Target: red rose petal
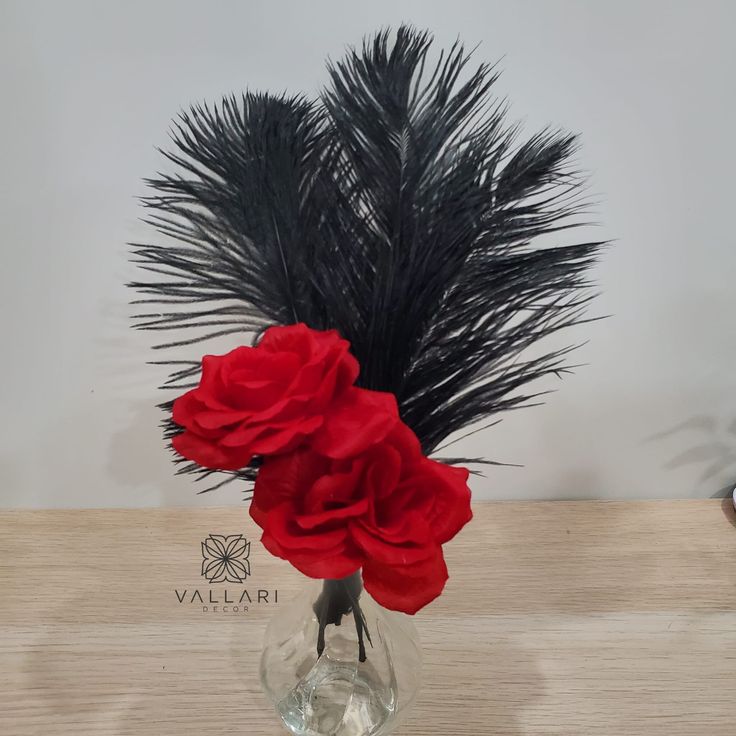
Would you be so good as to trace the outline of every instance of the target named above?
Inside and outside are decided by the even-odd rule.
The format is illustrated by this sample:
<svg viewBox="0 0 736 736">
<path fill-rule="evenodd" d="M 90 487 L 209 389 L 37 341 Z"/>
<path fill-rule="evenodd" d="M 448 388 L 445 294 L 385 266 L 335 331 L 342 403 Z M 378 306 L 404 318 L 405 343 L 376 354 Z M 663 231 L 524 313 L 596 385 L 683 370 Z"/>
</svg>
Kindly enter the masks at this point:
<svg viewBox="0 0 736 736">
<path fill-rule="evenodd" d="M 204 389 L 213 394 L 217 387 L 221 384 L 219 379 L 220 375 L 220 370 L 226 357 L 222 355 L 205 355 L 202 359 L 202 369 L 199 387 Z M 249 348 L 237 348 L 234 350 L 238 351 Z"/>
<path fill-rule="evenodd" d="M 231 427 L 249 417 L 249 413 L 230 409 L 215 411 L 206 409 L 197 412 L 194 418 L 196 426 L 206 431 L 211 430 L 218 430 Z"/>
<path fill-rule="evenodd" d="M 322 474 L 311 483 L 303 482 L 306 490 L 303 495 L 302 510 L 307 513 L 312 513 L 335 507 L 352 503 L 358 495 L 363 467 L 361 460 L 346 461 L 346 468 L 337 468 L 335 461 L 329 461 L 324 465 Z"/>
<path fill-rule="evenodd" d="M 466 468 L 451 466 L 425 458 L 423 466 L 424 472 L 423 476 L 426 480 L 427 488 L 432 489 L 433 508 L 431 514 L 431 526 L 438 543 L 442 544 L 452 539 L 473 516 L 471 506 L 471 493 L 467 483 L 469 472 Z"/>
<path fill-rule="evenodd" d="M 325 414 L 325 424 L 313 437 L 312 446 L 318 452 L 332 458 L 341 458 L 354 457 L 373 445 L 383 440 L 399 420 L 397 403 L 394 394 L 357 388 L 351 388 L 344 393 L 342 397 L 335 402 Z"/>
<path fill-rule="evenodd" d="M 441 549 L 438 545 L 430 558 L 411 565 L 391 565 L 379 563 L 373 560 L 367 560 L 363 566 L 363 579 L 366 591 L 380 604 L 387 608 L 409 614 L 414 614 L 437 597 L 442 591 L 448 578 L 448 572 Z"/>
<path fill-rule="evenodd" d="M 344 551 L 333 550 L 317 558 L 290 558 L 289 562 L 298 570 L 309 577 L 321 579 L 337 579 L 346 577 L 356 572 L 360 569 L 362 562 L 361 558 L 356 558 Z"/>
<path fill-rule="evenodd" d="M 330 462 L 325 458 L 305 450 L 298 450 L 289 454 L 269 457 L 265 459 L 256 479 L 251 507 L 256 506 L 265 513 L 284 502 L 296 504 L 305 487 L 309 488 L 316 479 L 328 472 Z M 256 520 L 262 526 L 261 522 Z"/>
<path fill-rule="evenodd" d="M 193 461 L 206 468 L 218 470 L 238 470 L 244 468 L 250 463 L 252 456 L 246 448 L 226 448 L 221 445 L 203 438 L 187 430 L 172 438 L 172 447 L 182 456 Z"/>
<path fill-rule="evenodd" d="M 334 579 L 346 577 L 359 570 L 363 562 L 361 558 L 352 554 L 347 546 L 344 545 L 330 549 L 325 549 L 318 553 L 303 554 L 290 552 L 286 558 L 298 570 L 309 577 L 322 579 L 329 578 Z"/>
<path fill-rule="evenodd" d="M 312 554 L 335 548 L 345 543 L 347 539 L 347 531 L 345 527 L 321 531 L 315 534 L 301 529 L 295 522 L 295 510 L 292 504 L 283 504 L 274 508 L 269 512 L 265 526 L 265 531 L 275 538 L 279 545 L 290 553 L 289 560 L 301 554 Z"/>
<path fill-rule="evenodd" d="M 286 452 L 294 449 L 307 437 L 323 424 L 323 418 L 319 416 L 314 416 L 292 424 L 279 427 L 266 427 L 257 438 L 253 440 L 252 447 L 253 452 L 260 455 L 268 455 Z"/>
<path fill-rule="evenodd" d="M 422 452 L 421 445 L 416 435 L 409 426 L 400 421 L 393 428 L 387 439 L 391 446 L 396 449 L 402 458 L 402 464 L 405 466 L 421 461 L 424 457 Z"/>
<path fill-rule="evenodd" d="M 314 342 L 311 335 L 312 331 L 302 322 L 286 326 L 273 326 L 267 329 L 258 343 L 257 348 L 268 352 L 293 352 L 305 359 L 313 352 Z"/>
<path fill-rule="evenodd" d="M 350 525 L 350 533 L 356 544 L 367 557 L 380 563 L 405 565 L 414 563 L 432 556 L 435 543 L 431 529 L 425 520 L 415 515 L 409 519 L 398 518 L 395 528 L 371 528 L 358 519 Z"/>
<path fill-rule="evenodd" d="M 172 418 L 175 423 L 181 426 L 189 428 L 194 425 L 196 416 L 202 411 L 203 406 L 197 395 L 199 389 L 192 389 L 176 399 L 174 402 L 172 410 Z"/>
<path fill-rule="evenodd" d="M 361 516 L 365 514 L 368 508 L 368 500 L 364 498 L 352 504 L 322 511 L 299 515 L 294 518 L 298 526 L 306 530 L 313 530 L 320 526 L 326 526 L 333 522 L 337 522 L 347 519 Z"/>
<path fill-rule="evenodd" d="M 349 345 L 346 341 L 341 341 L 342 344 L 336 346 L 329 352 L 326 362 L 329 367 L 324 373 L 318 389 L 314 396 L 315 401 L 317 406 L 324 406 L 335 397 L 338 396 L 354 383 L 359 373 L 359 363 L 348 351 Z"/>
</svg>

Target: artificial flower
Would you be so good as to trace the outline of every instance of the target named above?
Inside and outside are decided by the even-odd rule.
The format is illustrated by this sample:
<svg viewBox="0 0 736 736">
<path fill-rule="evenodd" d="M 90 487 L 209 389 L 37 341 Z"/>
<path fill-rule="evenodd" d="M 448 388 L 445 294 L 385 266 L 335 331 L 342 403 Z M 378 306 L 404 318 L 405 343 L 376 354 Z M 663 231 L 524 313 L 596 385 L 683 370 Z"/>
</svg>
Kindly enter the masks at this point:
<svg viewBox="0 0 736 736">
<path fill-rule="evenodd" d="M 383 606 L 413 614 L 441 593 L 448 576 L 441 545 L 450 540 L 472 517 L 467 469 L 449 466 L 425 457 L 412 430 L 399 421 L 383 441 L 377 442 L 352 457 L 334 459 L 306 446 L 288 454 L 266 458 L 257 478 L 250 514 L 263 530 L 262 542 L 270 552 L 287 560 L 306 575 L 318 578 L 342 578 L 362 569 L 365 588 Z"/>
</svg>

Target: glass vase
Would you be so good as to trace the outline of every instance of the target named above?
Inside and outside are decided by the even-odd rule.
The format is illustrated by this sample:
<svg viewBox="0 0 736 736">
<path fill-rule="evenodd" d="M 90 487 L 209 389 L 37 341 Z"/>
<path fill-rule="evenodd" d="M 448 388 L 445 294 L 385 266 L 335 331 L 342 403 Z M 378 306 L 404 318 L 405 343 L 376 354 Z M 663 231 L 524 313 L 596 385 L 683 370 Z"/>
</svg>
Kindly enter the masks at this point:
<svg viewBox="0 0 736 736">
<path fill-rule="evenodd" d="M 421 651 L 415 627 L 408 616 L 383 609 L 362 588 L 360 574 L 339 580 L 311 581 L 296 600 L 284 604 L 267 628 L 260 668 L 262 686 L 274 705 L 288 731 L 296 736 L 376 736 L 391 733 L 413 700 L 420 684 Z"/>
</svg>

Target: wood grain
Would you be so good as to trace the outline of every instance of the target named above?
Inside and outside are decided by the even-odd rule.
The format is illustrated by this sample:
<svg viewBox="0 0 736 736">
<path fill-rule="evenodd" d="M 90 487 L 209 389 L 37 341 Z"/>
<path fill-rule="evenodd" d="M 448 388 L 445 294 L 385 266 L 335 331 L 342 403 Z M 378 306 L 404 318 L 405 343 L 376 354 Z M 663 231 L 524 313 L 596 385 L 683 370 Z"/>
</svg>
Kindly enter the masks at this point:
<svg viewBox="0 0 736 736">
<path fill-rule="evenodd" d="M 475 521 L 446 549 L 451 576 L 446 593 L 416 618 L 425 649 L 424 685 L 417 705 L 398 733 L 404 736 L 525 736 L 535 734 L 630 736 L 731 736 L 736 730 L 736 522 L 729 505 L 714 501 L 477 503 Z M 2 512 L 0 516 L 0 733 L 4 736 L 160 736 L 210 733 L 274 736 L 283 732 L 258 686 L 258 658 L 265 622 L 302 585 L 299 575 L 260 548 L 256 531 L 243 508 Z M 252 540 L 250 591 L 278 589 L 279 601 L 250 605 L 247 613 L 203 611 L 201 604 L 179 604 L 175 591 L 209 590 L 200 573 L 200 542 L 210 533 L 242 533 Z"/>
</svg>

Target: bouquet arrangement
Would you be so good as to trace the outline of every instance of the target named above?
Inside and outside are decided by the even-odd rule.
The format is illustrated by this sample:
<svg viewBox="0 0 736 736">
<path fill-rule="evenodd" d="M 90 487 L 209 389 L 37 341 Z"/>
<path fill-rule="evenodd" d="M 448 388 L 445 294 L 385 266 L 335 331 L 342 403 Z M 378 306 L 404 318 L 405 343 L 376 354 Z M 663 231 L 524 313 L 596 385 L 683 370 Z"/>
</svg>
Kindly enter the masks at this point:
<svg viewBox="0 0 736 736">
<path fill-rule="evenodd" d="M 585 276 L 602 243 L 576 242 L 534 247 L 535 237 L 564 234 L 579 223 L 581 180 L 571 163 L 576 137 L 549 129 L 521 141 L 519 127 L 508 123 L 506 105 L 489 94 L 498 74 L 487 64 L 469 70 L 469 56 L 459 43 L 430 63 L 431 35 L 403 26 L 394 35 L 382 30 L 328 66 L 329 83 L 318 98 L 249 92 L 183 112 L 173 127 L 173 151 L 163 153 L 177 171 L 150 178 L 149 219 L 167 242 L 134 246 L 135 261 L 155 277 L 132 284 L 156 311 L 138 315 L 138 328 L 188 332 L 160 348 L 194 345 L 213 337 L 233 336 L 232 351 L 175 362 L 167 387 L 183 394 L 165 405 L 167 434 L 181 472 L 241 481 L 252 491 L 250 514 L 263 531 L 263 546 L 308 576 L 328 581 L 315 608 L 321 625 L 317 653 L 322 654 L 325 626 L 353 612 L 362 648 L 364 627 L 352 576 L 361 571 L 365 588 L 383 607 L 413 614 L 441 593 L 448 576 L 442 548 L 471 518 L 468 465 L 488 460 L 437 456 L 446 438 L 497 414 L 532 402 L 539 392 L 527 388 L 535 380 L 565 371 L 568 348 L 524 352 L 540 339 L 581 321 L 591 296 Z"/>
</svg>

